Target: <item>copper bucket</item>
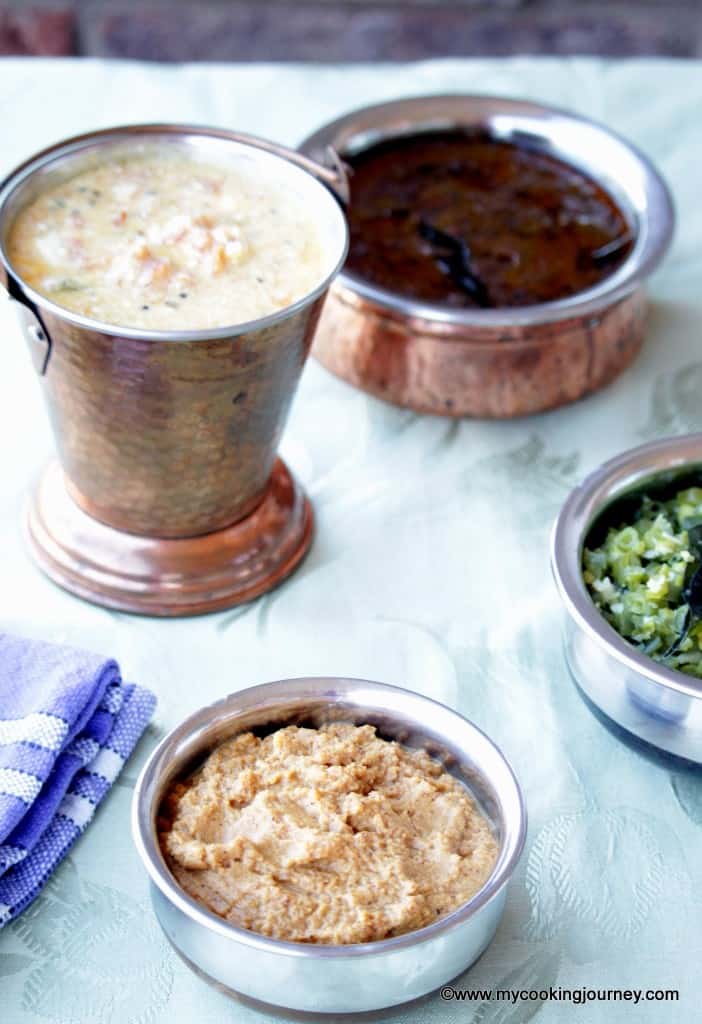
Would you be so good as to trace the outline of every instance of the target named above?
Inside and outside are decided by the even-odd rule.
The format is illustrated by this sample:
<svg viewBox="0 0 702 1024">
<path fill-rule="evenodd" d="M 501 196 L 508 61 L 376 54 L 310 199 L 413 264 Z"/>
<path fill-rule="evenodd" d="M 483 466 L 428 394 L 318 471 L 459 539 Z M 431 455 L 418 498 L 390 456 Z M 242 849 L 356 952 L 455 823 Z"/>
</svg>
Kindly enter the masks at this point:
<svg viewBox="0 0 702 1024">
<path fill-rule="evenodd" d="M 45 396 L 63 473 L 50 467 L 39 485 L 27 517 L 31 547 L 42 568 L 69 590 L 111 606 L 166 615 L 202 611 L 246 600 L 269 588 L 296 565 L 310 544 L 311 513 L 307 502 L 276 452 L 328 287 L 345 260 L 348 230 L 338 200 L 347 194 L 343 171 L 330 171 L 297 154 L 257 139 L 220 130 L 174 125 L 124 127 L 80 136 L 41 152 L 11 174 L 0 190 L 0 251 L 6 288 L 30 347 Z M 243 159 L 264 165 L 299 194 L 319 225 L 327 255 L 325 276 L 312 293 L 282 311 L 253 322 L 203 331 L 166 332 L 111 327 L 70 312 L 35 292 L 16 274 L 6 255 L 6 238 L 16 213 L 43 189 L 144 142 L 179 146 L 210 161 Z"/>
</svg>

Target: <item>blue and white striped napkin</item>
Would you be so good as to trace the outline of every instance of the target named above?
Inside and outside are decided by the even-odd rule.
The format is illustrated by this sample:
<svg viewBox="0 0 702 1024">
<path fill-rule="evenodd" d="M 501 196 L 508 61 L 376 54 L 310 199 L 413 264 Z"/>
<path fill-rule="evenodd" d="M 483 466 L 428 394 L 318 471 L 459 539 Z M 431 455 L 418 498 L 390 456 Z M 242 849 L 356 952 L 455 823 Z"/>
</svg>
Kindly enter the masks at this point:
<svg viewBox="0 0 702 1024">
<path fill-rule="evenodd" d="M 153 693 L 134 685 L 122 683 L 117 663 L 88 652 L 0 633 L 0 928 L 19 914 L 36 896 L 78 836 L 84 830 L 128 758 L 151 717 L 156 703 Z"/>
</svg>

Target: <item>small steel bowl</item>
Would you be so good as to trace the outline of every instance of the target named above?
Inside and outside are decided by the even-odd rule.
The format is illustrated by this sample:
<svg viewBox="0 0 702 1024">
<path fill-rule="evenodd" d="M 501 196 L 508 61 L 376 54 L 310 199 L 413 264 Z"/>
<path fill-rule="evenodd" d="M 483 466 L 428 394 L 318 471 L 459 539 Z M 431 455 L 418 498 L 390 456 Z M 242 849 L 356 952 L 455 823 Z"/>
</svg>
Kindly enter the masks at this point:
<svg viewBox="0 0 702 1024">
<path fill-rule="evenodd" d="M 702 764 L 702 681 L 658 663 L 622 638 L 600 613 L 591 598 L 582 576 L 582 551 L 590 529 L 597 517 L 615 500 L 664 476 L 671 479 L 697 469 L 702 473 L 702 433 L 663 439 L 634 448 L 604 463 L 570 493 L 556 521 L 552 536 L 551 561 L 554 578 L 567 611 L 564 655 L 577 684 L 593 705 L 628 733 L 659 750 L 697 764 Z"/>
<path fill-rule="evenodd" d="M 455 310 L 445 306 L 413 300 L 343 271 L 333 284 L 315 338 L 313 353 L 327 369 L 358 387 L 388 401 L 423 412 L 446 415 L 503 418 L 535 413 L 569 403 L 608 384 L 635 358 L 643 341 L 645 302 L 643 283 L 667 252 L 675 224 L 672 202 L 666 185 L 646 157 L 618 135 L 592 121 L 546 105 L 488 96 L 447 95 L 408 99 L 358 109 L 326 125 L 305 140 L 299 148 L 308 156 L 322 163 L 330 147 L 343 158 L 385 139 L 434 129 L 479 128 L 498 138 L 542 151 L 584 171 L 611 195 L 629 224 L 636 243 L 620 268 L 595 286 L 560 300 L 518 308 Z"/>
<path fill-rule="evenodd" d="M 175 949 L 196 972 L 226 991 L 290 1010 L 327 1013 L 372 1011 L 418 998 L 455 977 L 477 959 L 493 937 L 504 906 L 507 885 L 520 857 L 526 834 L 526 814 L 522 794 L 509 765 L 494 744 L 472 724 L 443 705 L 404 689 L 361 680 L 332 678 L 304 678 L 263 684 L 231 695 L 187 718 L 161 742 L 142 772 L 136 788 L 133 805 L 133 836 L 151 881 L 151 897 L 159 923 Z M 337 720 L 375 725 L 381 736 L 427 750 L 468 786 L 494 827 L 501 848 L 493 873 L 480 891 L 457 910 L 425 928 L 387 940 L 351 945 L 315 945 L 275 940 L 227 923 L 188 896 L 174 880 L 160 851 L 155 822 L 161 800 L 171 781 L 223 740 L 247 729 L 298 724 L 315 725 Z"/>
</svg>

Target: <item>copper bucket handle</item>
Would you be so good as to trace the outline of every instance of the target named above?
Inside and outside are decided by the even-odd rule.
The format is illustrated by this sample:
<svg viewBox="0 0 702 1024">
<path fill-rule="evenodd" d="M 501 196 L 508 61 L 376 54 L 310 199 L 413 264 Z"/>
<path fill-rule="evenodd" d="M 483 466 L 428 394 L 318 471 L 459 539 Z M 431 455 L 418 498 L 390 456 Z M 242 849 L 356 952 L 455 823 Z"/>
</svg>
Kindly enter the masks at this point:
<svg viewBox="0 0 702 1024">
<path fill-rule="evenodd" d="M 324 163 L 318 162 L 296 150 L 258 137 L 226 130 L 224 136 L 227 140 L 243 143 L 287 160 L 300 167 L 327 187 L 344 207 L 348 205 L 350 198 L 349 176 L 352 170 L 343 161 L 333 146 L 328 144 L 324 151 Z"/>
<path fill-rule="evenodd" d="M 348 206 L 350 199 L 350 187 L 349 178 L 352 170 L 342 159 L 337 151 L 330 144 L 325 151 L 326 164 L 319 164 L 314 161 L 309 161 L 309 171 L 327 185 L 344 207 Z M 300 162 L 301 166 L 306 166 L 300 161 L 308 159 L 295 151 L 293 155 L 295 162 Z"/>
<path fill-rule="evenodd" d="M 30 306 L 12 296 L 5 286 L 0 283 L 0 300 L 8 303 L 14 315 L 23 337 L 29 349 L 32 362 L 38 374 L 42 376 L 46 373 L 51 351 L 51 342 L 40 320 Z"/>
<path fill-rule="evenodd" d="M 237 141 L 242 141 L 287 159 L 309 173 L 327 187 L 335 196 L 342 206 L 347 206 L 350 200 L 350 189 L 349 180 L 350 168 L 343 161 L 332 145 L 327 146 L 324 152 L 325 163 L 318 162 L 297 151 L 258 138 L 254 140 L 248 136 L 230 132 L 227 136 Z"/>
</svg>

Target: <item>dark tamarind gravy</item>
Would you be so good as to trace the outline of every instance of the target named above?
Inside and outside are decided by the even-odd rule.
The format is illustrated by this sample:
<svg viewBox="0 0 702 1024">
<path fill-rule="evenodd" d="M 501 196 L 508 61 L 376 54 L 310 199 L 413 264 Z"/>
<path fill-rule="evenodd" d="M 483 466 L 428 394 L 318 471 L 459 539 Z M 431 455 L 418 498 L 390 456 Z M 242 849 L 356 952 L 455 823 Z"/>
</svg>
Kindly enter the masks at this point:
<svg viewBox="0 0 702 1024">
<path fill-rule="evenodd" d="M 518 307 L 562 299 L 589 288 L 614 272 L 625 261 L 633 246 L 632 232 L 623 214 L 606 191 L 584 173 L 545 152 L 495 138 L 482 131 L 431 131 L 386 140 L 343 159 L 351 166 L 350 249 L 346 269 L 361 278 L 409 298 L 460 308 Z"/>
</svg>

